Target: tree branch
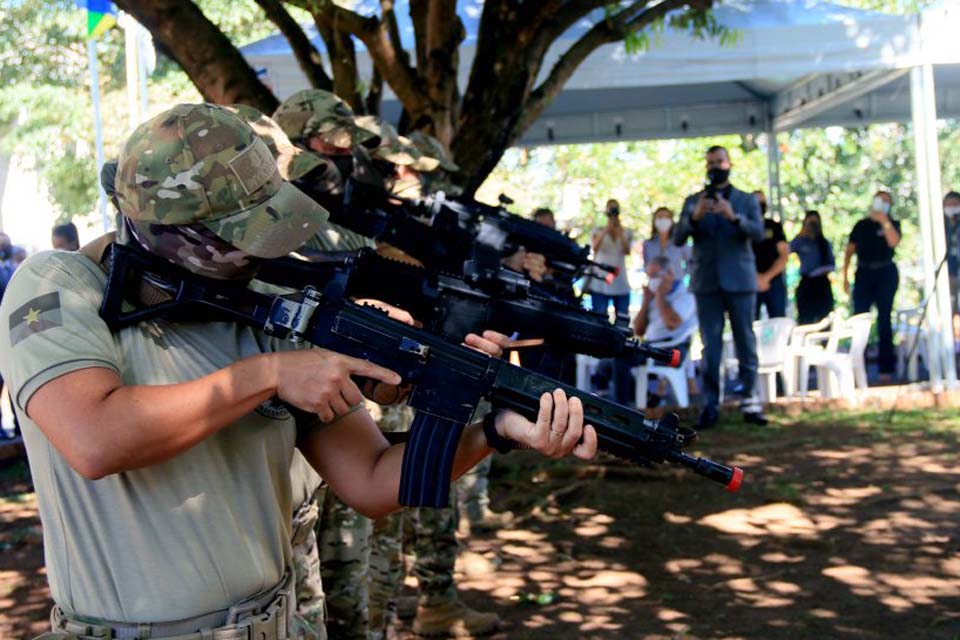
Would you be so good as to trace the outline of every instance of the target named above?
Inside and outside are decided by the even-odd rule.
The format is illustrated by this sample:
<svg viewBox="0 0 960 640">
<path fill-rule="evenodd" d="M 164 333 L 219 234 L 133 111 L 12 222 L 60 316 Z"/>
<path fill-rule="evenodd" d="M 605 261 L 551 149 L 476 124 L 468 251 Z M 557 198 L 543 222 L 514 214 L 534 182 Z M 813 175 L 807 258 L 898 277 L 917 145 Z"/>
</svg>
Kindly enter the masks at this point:
<svg viewBox="0 0 960 640">
<path fill-rule="evenodd" d="M 333 87 L 333 82 L 323 69 L 321 56 L 299 25 L 281 4 L 280 0 L 255 0 L 264 11 L 267 16 L 279 29 L 289 43 L 299 66 L 306 76 L 310 85 L 314 88 L 331 91 Z"/>
<path fill-rule="evenodd" d="M 318 27 L 333 30 L 346 37 L 355 36 L 364 43 L 382 77 L 389 78 L 389 84 L 405 108 L 415 112 L 422 112 L 426 106 L 426 100 L 419 86 L 415 71 L 405 61 L 409 58 L 402 49 L 398 51 L 393 45 L 389 32 L 389 27 L 382 21 L 374 17 L 367 17 L 334 4 L 331 0 L 286 0 L 291 4 L 302 8 L 311 13 Z M 334 76 L 335 89 L 338 80 L 336 70 Z"/>
<path fill-rule="evenodd" d="M 373 65 L 371 83 L 365 100 L 366 108 L 366 113 L 379 116 L 383 91 L 383 79 L 375 65 Z"/>
<path fill-rule="evenodd" d="M 556 63 L 543 83 L 532 92 L 523 108 L 514 128 L 515 136 L 518 136 L 541 115 L 546 106 L 553 100 L 583 61 L 600 46 L 621 40 L 630 34 L 638 31 L 673 10 L 689 4 L 690 0 L 665 0 L 639 14 L 635 13 L 648 1 L 634 3 L 612 18 L 596 24 L 564 53 Z"/>
<path fill-rule="evenodd" d="M 430 103 L 433 129 L 432 133 L 445 145 L 449 145 L 453 137 L 455 123 L 459 105 L 459 98 L 457 82 L 458 72 L 458 48 L 466 35 L 464 27 L 456 12 L 456 0 L 430 0 L 426 18 L 426 45 L 427 67 L 421 74 L 425 81 L 427 97 Z"/>
<path fill-rule="evenodd" d="M 231 41 L 189 0 L 119 0 L 115 3 L 148 29 L 154 38 L 184 70 L 206 101 L 221 104 L 241 103 L 250 105 L 265 113 L 272 113 L 278 105 L 277 99 L 259 79 Z"/>
<path fill-rule="evenodd" d="M 429 0 L 410 0 L 410 15 L 414 30 L 416 53 L 416 64 L 418 70 L 426 69 L 427 64 L 427 52 L 426 43 L 427 39 L 426 30 L 426 23 Z"/>
<path fill-rule="evenodd" d="M 362 113 L 363 104 L 360 96 L 355 48 L 351 36 L 340 32 L 332 26 L 323 23 L 315 18 L 315 23 L 327 49 L 333 74 L 333 92 L 342 98 L 358 113 Z"/>
</svg>

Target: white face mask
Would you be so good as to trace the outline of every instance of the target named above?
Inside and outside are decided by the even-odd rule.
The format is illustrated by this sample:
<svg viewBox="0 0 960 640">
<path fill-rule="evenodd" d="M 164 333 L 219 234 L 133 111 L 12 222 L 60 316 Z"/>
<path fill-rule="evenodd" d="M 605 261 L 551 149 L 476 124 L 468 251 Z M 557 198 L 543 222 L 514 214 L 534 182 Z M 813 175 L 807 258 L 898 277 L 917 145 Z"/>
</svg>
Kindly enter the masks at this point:
<svg viewBox="0 0 960 640">
<path fill-rule="evenodd" d="M 664 233 L 670 230 L 672 226 L 672 220 L 668 218 L 661 217 L 654 220 L 654 226 L 658 232 Z"/>
<path fill-rule="evenodd" d="M 949 206 L 944 208 L 945 215 L 952 218 L 953 217 L 960 213 L 960 206 Z"/>
<path fill-rule="evenodd" d="M 872 210 L 875 211 L 881 212 L 885 214 L 889 213 L 890 208 L 890 204 L 880 197 L 877 197 L 873 199 Z"/>
<path fill-rule="evenodd" d="M 655 292 L 659 289 L 662 282 L 662 278 L 657 277 L 655 278 L 650 278 L 648 281 L 648 287 L 651 291 Z"/>
</svg>

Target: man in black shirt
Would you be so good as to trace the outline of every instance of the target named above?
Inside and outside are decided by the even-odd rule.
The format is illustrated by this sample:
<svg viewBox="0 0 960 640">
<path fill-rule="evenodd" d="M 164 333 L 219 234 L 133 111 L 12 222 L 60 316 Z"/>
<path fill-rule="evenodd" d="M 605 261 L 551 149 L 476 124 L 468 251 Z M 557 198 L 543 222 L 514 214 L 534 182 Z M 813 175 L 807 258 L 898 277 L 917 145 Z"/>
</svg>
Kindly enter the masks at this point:
<svg viewBox="0 0 960 640">
<path fill-rule="evenodd" d="M 852 296 L 855 314 L 869 312 L 871 306 L 876 306 L 878 315 L 877 322 L 879 347 L 878 364 L 882 381 L 889 381 L 895 369 L 895 357 L 893 348 L 891 316 L 894 298 L 899 284 L 899 272 L 893 260 L 896 246 L 901 242 L 900 222 L 889 216 L 892 203 L 892 195 L 885 191 L 878 191 L 874 197 L 869 214 L 854 225 L 846 248 L 843 269 L 843 286 L 846 293 L 850 293 L 848 270 L 852 255 L 857 255 L 857 266 Z"/>
<path fill-rule="evenodd" d="M 768 216 L 767 200 L 762 190 L 757 190 L 752 193 L 757 199 L 759 204 L 764 226 L 764 237 L 762 241 L 753 243 L 753 250 L 755 255 L 757 275 L 757 298 L 754 317 L 759 320 L 761 306 L 766 306 L 769 318 L 786 317 L 786 308 L 787 294 L 784 273 L 789 255 L 789 248 L 781 223 Z"/>
</svg>

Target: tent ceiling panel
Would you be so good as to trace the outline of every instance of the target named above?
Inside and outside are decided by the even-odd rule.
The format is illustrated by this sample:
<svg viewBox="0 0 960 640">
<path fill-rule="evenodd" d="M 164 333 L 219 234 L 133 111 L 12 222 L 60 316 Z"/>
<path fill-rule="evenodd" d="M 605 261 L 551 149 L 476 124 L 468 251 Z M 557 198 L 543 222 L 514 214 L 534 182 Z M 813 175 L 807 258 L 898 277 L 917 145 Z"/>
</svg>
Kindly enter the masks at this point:
<svg viewBox="0 0 960 640">
<path fill-rule="evenodd" d="M 725 0 L 715 11 L 718 22 L 737 31 L 738 41 L 730 46 L 668 30 L 653 38 L 653 46 L 643 52 L 627 55 L 622 42 L 601 47 L 583 63 L 551 105 L 525 134 L 519 144 L 527 145 L 700 136 L 766 131 L 775 123 L 781 127 L 847 125 L 910 119 L 909 83 L 890 74 L 925 59 L 938 63 L 960 62 L 960 49 L 955 42 L 960 25 L 960 3 L 946 2 L 928 11 L 920 18 L 853 9 L 815 0 Z M 274 35 L 240 49 L 281 99 L 307 86 L 283 36 Z M 474 55 L 481 3 L 477 0 L 459 0 L 458 9 L 468 34 L 461 48 L 460 85 L 463 90 Z M 955 118 L 959 112 L 960 73 L 936 67 L 939 114 Z M 585 27 L 578 23 L 549 51 L 543 73 Z M 402 111 L 393 93 L 385 86 L 382 115 L 395 123 Z M 407 0 L 396 0 L 402 35 L 409 41 Z M 357 59 L 362 76 L 372 68 L 367 52 L 360 46 Z M 306 33 L 321 50 L 322 43 L 311 25 Z M 378 5 L 371 0 L 361 0 L 360 7 L 374 12 Z"/>
</svg>

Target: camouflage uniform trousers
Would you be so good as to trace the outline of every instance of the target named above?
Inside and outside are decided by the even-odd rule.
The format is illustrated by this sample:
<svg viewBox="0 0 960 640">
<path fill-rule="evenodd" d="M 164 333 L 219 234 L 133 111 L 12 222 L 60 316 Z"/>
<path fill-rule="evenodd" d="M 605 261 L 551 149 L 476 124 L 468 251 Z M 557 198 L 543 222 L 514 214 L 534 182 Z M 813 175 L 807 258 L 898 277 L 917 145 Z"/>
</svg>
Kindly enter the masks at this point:
<svg viewBox="0 0 960 640">
<path fill-rule="evenodd" d="M 318 495 L 316 493 L 294 513 L 292 545 L 293 549 L 293 568 L 295 573 L 297 605 L 291 636 L 294 640 L 327 640 L 325 622 L 325 599 L 321 580 L 320 565 L 315 528 L 319 515 Z"/>
<path fill-rule="evenodd" d="M 341 501 L 327 486 L 320 491 L 322 509 L 317 528 L 320 568 L 327 607 L 327 633 L 332 640 L 366 640 L 369 621 L 368 597 L 366 581 L 369 570 L 369 547 L 372 530 L 372 522 Z"/>
<path fill-rule="evenodd" d="M 317 530 L 319 540 L 321 573 L 327 604 L 327 629 L 329 637 L 334 640 L 367 640 L 370 623 L 368 588 L 371 537 L 374 523 L 345 504 L 330 491 L 323 489 L 322 511 Z M 367 401 L 367 409 L 384 432 L 401 430 L 404 423 L 408 426 L 413 412 L 405 406 L 383 407 Z"/>
<path fill-rule="evenodd" d="M 455 597 L 454 571 L 459 548 L 456 535 L 460 514 L 458 494 L 469 501 L 474 508 L 482 509 L 486 504 L 486 480 L 491 462 L 489 457 L 457 481 L 457 491 L 451 492 L 451 506 L 442 509 L 424 508 L 405 509 L 375 522 L 371 547 L 369 588 L 370 602 L 370 640 L 382 640 L 396 623 L 397 603 L 406 573 L 405 550 L 413 551 L 414 557 L 412 572 L 418 582 L 420 602 L 427 605 L 449 600 Z M 412 417 L 411 412 L 403 422 L 398 430 L 407 430 Z"/>
</svg>

